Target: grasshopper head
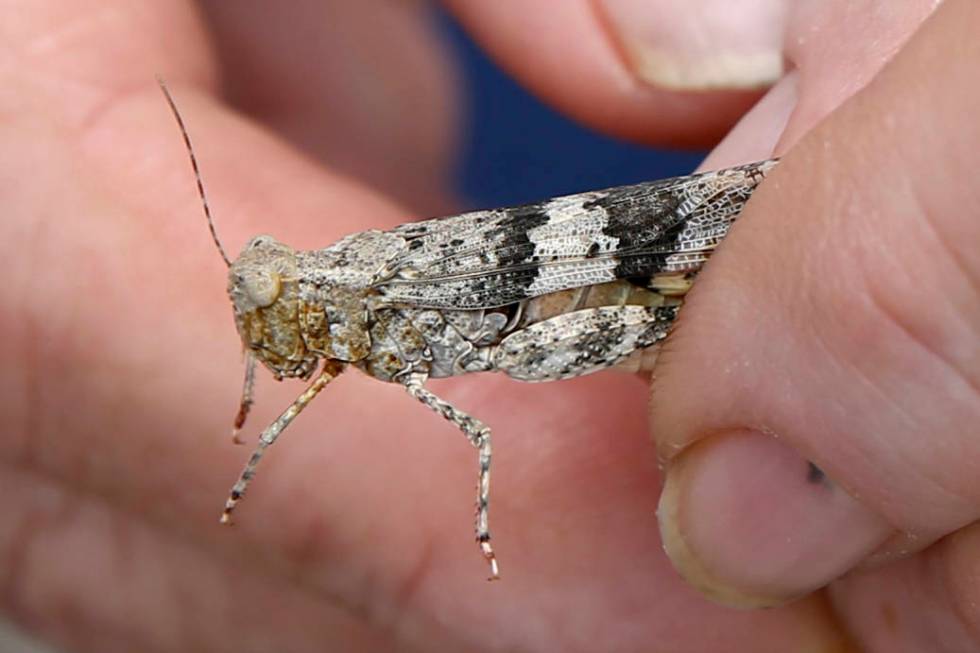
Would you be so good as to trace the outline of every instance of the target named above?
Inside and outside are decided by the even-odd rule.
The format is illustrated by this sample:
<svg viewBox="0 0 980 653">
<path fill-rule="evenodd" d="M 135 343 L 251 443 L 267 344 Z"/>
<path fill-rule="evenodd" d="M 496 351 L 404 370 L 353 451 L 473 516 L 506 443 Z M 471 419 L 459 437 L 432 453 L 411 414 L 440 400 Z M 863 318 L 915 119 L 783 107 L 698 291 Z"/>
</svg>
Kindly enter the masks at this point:
<svg viewBox="0 0 980 653">
<path fill-rule="evenodd" d="M 299 289 L 296 252 L 290 247 L 277 241 L 271 236 L 261 235 L 250 240 L 236 260 L 230 265 L 228 291 L 233 304 L 236 325 L 244 345 L 278 377 L 308 377 L 316 367 L 317 356 L 307 350 L 302 337 L 299 321 Z"/>
</svg>

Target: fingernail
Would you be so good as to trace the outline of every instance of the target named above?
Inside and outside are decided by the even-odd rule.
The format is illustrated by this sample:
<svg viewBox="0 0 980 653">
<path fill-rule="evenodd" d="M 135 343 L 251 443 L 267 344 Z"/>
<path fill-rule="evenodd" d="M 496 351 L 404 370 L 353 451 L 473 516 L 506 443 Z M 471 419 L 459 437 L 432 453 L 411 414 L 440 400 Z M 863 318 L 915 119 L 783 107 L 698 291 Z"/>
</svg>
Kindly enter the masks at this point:
<svg viewBox="0 0 980 653">
<path fill-rule="evenodd" d="M 849 495 L 818 468 L 775 437 L 753 431 L 738 431 L 713 437 L 692 447 L 669 464 L 658 513 L 664 546 L 675 567 L 687 581 L 717 602 L 740 607 L 770 607 L 816 590 L 844 573 L 887 540 L 892 530 L 885 521 Z"/>
<path fill-rule="evenodd" d="M 786 0 L 694 0 L 680 4 L 674 0 L 598 0 L 599 11 L 635 75 L 650 84 L 680 90 L 748 89 L 765 87 L 775 82 L 783 73 L 782 39 Z"/>
</svg>

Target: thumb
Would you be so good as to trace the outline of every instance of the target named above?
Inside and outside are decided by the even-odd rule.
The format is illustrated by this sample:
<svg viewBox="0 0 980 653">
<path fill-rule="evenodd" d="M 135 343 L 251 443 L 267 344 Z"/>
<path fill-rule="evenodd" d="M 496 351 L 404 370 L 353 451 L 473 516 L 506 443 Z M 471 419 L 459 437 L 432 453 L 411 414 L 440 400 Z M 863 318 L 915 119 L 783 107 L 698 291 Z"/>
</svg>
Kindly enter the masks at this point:
<svg viewBox="0 0 980 653">
<path fill-rule="evenodd" d="M 911 553 L 980 518 L 980 193 L 974 175 L 980 143 L 980 91 L 974 69 L 980 57 L 980 4 L 953 1 L 943 4 L 876 79 L 803 140 L 760 188 L 739 224 L 695 288 L 657 371 L 652 402 L 653 430 L 667 469 L 659 510 L 665 546 L 678 571 L 707 594 L 723 602 L 745 606 L 772 605 L 822 587 L 866 559 Z"/>
</svg>

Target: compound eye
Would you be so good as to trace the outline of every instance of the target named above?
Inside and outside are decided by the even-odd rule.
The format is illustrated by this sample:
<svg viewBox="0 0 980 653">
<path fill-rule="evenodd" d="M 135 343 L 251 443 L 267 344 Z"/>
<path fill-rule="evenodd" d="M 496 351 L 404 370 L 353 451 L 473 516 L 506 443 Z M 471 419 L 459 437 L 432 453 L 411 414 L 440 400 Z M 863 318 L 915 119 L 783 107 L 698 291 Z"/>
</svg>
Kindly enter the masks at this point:
<svg viewBox="0 0 980 653">
<path fill-rule="evenodd" d="M 251 301 L 258 307 L 266 307 L 272 305 L 278 298 L 281 292 L 281 282 L 279 273 L 274 270 L 263 270 L 246 275 L 243 281 L 243 289 Z"/>
<path fill-rule="evenodd" d="M 270 235 L 264 234 L 253 237 L 246 245 L 244 250 L 249 250 L 254 249 L 276 243 L 275 238 Z"/>
</svg>

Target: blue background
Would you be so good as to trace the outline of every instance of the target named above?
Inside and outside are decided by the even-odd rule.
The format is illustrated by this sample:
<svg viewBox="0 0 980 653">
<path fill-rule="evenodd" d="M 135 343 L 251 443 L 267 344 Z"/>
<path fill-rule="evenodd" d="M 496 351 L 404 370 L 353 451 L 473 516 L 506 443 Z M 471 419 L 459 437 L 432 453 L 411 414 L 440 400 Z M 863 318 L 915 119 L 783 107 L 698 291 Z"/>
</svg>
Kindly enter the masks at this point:
<svg viewBox="0 0 980 653">
<path fill-rule="evenodd" d="M 626 143 L 596 134 L 561 116 L 527 93 L 491 62 L 450 18 L 441 14 L 440 19 L 465 78 L 464 96 L 467 110 L 461 153 L 454 182 L 458 195 L 472 208 L 485 208 L 523 203 L 560 195 L 684 174 L 692 171 L 704 156 L 704 152 L 658 150 Z"/>
</svg>

